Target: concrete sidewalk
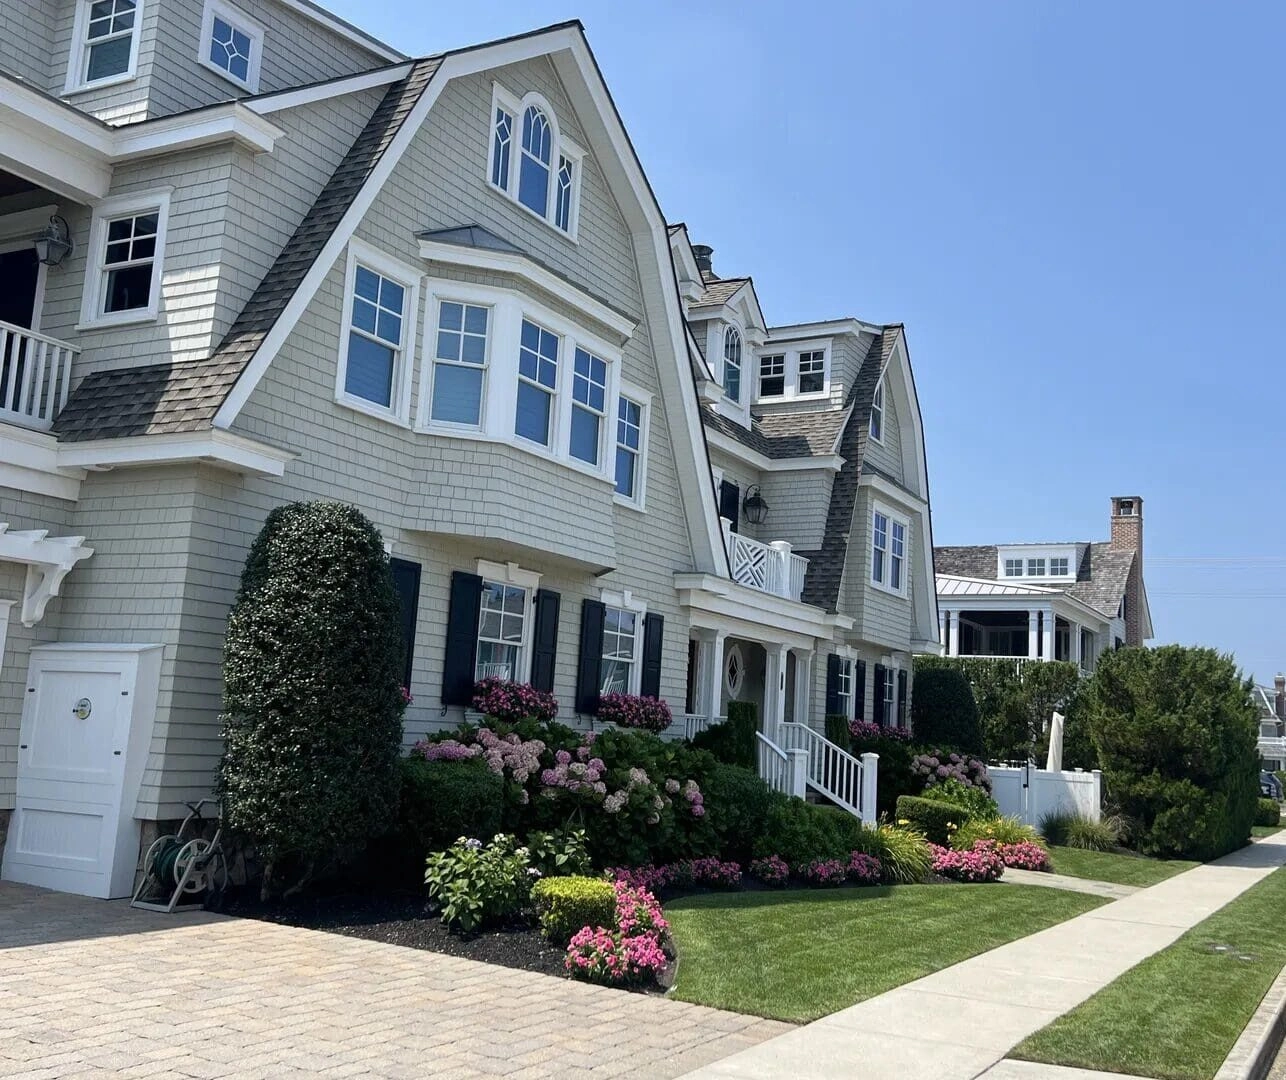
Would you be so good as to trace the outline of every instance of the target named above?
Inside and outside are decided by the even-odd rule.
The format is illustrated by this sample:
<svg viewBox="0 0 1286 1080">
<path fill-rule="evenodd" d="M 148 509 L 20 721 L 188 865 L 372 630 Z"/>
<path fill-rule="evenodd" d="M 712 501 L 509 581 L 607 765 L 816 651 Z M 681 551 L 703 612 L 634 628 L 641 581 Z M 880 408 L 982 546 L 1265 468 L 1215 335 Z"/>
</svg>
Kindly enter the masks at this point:
<svg viewBox="0 0 1286 1080">
<path fill-rule="evenodd" d="M 972 1080 L 1002 1060 L 1014 1045 L 1076 1006 L 1135 965 L 1166 946 L 1286 862 L 1286 833 L 1278 833 L 1213 863 L 1198 867 L 1073 919 L 962 962 L 687 1074 L 691 1078 L 761 1078 L 790 1076 L 794 1080 L 856 1075 L 868 1080 Z"/>
</svg>

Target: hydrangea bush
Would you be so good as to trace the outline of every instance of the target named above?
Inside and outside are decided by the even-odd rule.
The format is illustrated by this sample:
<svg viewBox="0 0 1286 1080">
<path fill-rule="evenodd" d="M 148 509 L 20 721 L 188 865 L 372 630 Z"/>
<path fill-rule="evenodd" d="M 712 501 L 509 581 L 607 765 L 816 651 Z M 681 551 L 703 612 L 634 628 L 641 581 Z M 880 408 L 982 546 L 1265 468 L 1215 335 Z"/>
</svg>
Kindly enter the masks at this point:
<svg viewBox="0 0 1286 1080">
<path fill-rule="evenodd" d="M 848 880 L 859 885 L 877 885 L 883 877 L 883 867 L 879 858 L 859 851 L 853 851 L 850 856 L 847 867 L 847 874 Z"/>
<path fill-rule="evenodd" d="M 955 780 L 967 787 L 978 787 L 990 795 L 991 783 L 985 762 L 973 756 L 935 750 L 915 755 L 911 766 L 914 773 L 923 779 L 926 791 L 949 780 Z"/>
<path fill-rule="evenodd" d="M 754 878 L 767 885 L 775 887 L 784 887 L 788 882 L 790 875 L 790 868 L 784 859 L 776 855 L 770 855 L 764 858 L 756 859 L 750 863 L 749 872 Z"/>
<path fill-rule="evenodd" d="M 852 738 L 861 742 L 876 741 L 884 739 L 905 743 L 911 741 L 912 733 L 909 729 L 897 727 L 886 727 L 875 722 L 860 720 L 852 720 L 849 725 L 849 731 Z"/>
<path fill-rule="evenodd" d="M 529 902 L 531 886 L 540 873 L 530 866 L 528 849 L 517 845 L 513 837 L 498 833 L 487 846 L 475 838 L 460 837 L 448 850 L 428 856 L 425 878 L 430 899 L 440 907 L 442 922 L 467 934 L 487 922 L 503 919 L 515 914 Z"/>
<path fill-rule="evenodd" d="M 597 716 L 600 721 L 613 723 L 620 727 L 640 729 L 655 732 L 666 730 L 672 724 L 672 712 L 667 702 L 659 698 L 619 693 L 608 693 L 600 696 Z"/>
<path fill-rule="evenodd" d="M 933 855 L 932 872 L 958 881 L 978 883 L 996 881 L 1001 877 L 1005 864 L 994 840 L 978 840 L 970 850 L 957 851 L 934 844 L 930 845 Z"/>
<path fill-rule="evenodd" d="M 492 677 L 487 677 L 475 683 L 472 704 L 474 709 L 495 720 L 513 724 L 528 719 L 540 722 L 548 722 L 554 720 L 559 712 L 557 698 L 550 692 L 536 690 L 528 684 L 518 683 Z"/>
</svg>

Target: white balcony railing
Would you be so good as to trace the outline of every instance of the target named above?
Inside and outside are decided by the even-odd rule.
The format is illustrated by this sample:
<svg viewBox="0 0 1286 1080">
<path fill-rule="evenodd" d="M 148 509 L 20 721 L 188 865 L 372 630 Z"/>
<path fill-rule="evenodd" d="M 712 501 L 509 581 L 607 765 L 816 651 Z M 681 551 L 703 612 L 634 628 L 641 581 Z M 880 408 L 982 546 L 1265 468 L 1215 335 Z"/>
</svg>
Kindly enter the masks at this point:
<svg viewBox="0 0 1286 1080">
<path fill-rule="evenodd" d="M 1286 737 L 1276 736 L 1265 736 L 1261 735 L 1258 739 L 1258 748 L 1261 757 L 1270 759 L 1286 761 Z"/>
<path fill-rule="evenodd" d="M 766 544 L 732 531 L 730 521 L 724 517 L 721 522 L 734 581 L 766 593 L 797 601 L 801 601 L 808 564 L 808 559 L 793 553 L 789 542 L 779 541 Z"/>
<path fill-rule="evenodd" d="M 57 413 L 65 403 L 68 395 L 73 356 L 79 351 L 75 346 L 5 322 L 0 322 L 0 420 L 42 430 L 50 429 Z"/>
</svg>

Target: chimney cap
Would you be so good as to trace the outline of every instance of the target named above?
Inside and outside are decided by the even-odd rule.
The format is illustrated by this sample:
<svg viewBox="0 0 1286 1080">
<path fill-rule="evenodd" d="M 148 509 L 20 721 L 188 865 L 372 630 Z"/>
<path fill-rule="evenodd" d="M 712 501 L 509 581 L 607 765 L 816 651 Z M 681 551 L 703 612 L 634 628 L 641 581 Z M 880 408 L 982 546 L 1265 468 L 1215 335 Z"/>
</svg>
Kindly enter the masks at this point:
<svg viewBox="0 0 1286 1080">
<path fill-rule="evenodd" d="M 712 263 L 713 247 L 702 244 L 695 244 L 691 247 L 699 271 L 713 274 Z"/>
<path fill-rule="evenodd" d="M 1120 517 L 1137 517 L 1141 516 L 1143 500 L 1141 496 L 1114 496 L 1111 500 L 1113 515 Z"/>
</svg>

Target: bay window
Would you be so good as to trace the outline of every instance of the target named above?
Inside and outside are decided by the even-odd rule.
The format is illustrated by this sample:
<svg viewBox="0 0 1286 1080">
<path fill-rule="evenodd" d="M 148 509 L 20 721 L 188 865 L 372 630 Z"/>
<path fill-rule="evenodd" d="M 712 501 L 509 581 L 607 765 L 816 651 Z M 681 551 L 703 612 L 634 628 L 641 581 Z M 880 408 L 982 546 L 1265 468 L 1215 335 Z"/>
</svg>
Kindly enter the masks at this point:
<svg viewBox="0 0 1286 1080">
<path fill-rule="evenodd" d="M 607 380 L 607 363 L 578 347 L 575 351 L 572 390 L 573 401 L 569 437 L 570 455 L 595 467 L 600 463 L 602 422 L 606 406 Z"/>
<path fill-rule="evenodd" d="M 432 401 L 430 415 L 434 421 L 476 427 L 480 426 L 490 317 L 490 309 L 486 306 L 443 300 L 438 305 L 438 325 L 432 376 Z"/>
<path fill-rule="evenodd" d="M 341 330 L 336 398 L 348 406 L 383 417 L 405 422 L 409 408 L 411 357 L 415 342 L 415 320 L 419 286 L 419 272 L 360 242 L 350 241 L 346 275 L 344 323 Z"/>
<path fill-rule="evenodd" d="M 545 446 L 550 445 L 553 414 L 552 409 L 557 385 L 559 340 L 556 335 L 528 319 L 522 321 L 518 376 L 517 402 L 514 432 L 519 436 Z"/>
</svg>

